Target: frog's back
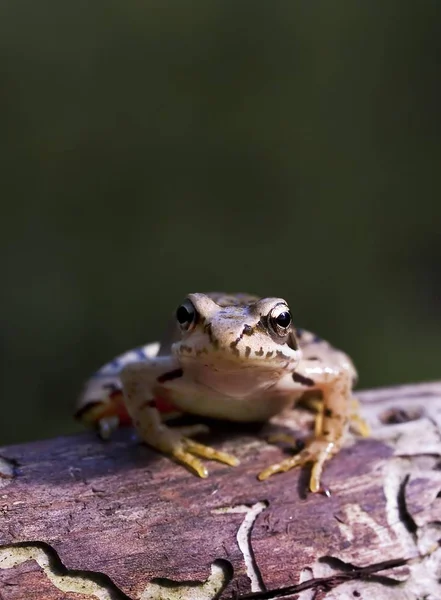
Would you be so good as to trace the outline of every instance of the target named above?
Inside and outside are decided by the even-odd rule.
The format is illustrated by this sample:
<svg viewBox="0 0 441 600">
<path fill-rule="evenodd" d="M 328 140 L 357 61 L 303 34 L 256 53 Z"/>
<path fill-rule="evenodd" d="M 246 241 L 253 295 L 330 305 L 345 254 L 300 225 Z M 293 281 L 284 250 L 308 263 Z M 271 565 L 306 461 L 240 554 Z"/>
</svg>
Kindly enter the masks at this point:
<svg viewBox="0 0 441 600">
<path fill-rule="evenodd" d="M 356 369 L 350 357 L 344 352 L 336 348 L 331 344 L 317 335 L 305 329 L 297 327 L 295 331 L 296 338 L 299 346 L 302 351 L 302 360 L 310 363 L 314 361 L 327 365 L 331 368 L 337 369 L 342 367 L 348 370 L 351 374 L 352 381 L 354 386 L 357 382 L 358 376 Z"/>
</svg>

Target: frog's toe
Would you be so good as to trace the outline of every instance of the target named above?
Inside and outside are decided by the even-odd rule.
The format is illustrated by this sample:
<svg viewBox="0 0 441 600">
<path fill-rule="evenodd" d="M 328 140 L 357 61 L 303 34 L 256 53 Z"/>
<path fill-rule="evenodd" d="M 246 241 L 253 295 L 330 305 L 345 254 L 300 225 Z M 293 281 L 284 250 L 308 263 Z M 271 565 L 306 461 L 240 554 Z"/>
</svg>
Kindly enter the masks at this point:
<svg viewBox="0 0 441 600">
<path fill-rule="evenodd" d="M 239 464 L 239 460 L 234 456 L 230 454 L 223 452 L 217 450 L 209 446 L 204 445 L 194 441 L 194 440 L 187 438 L 183 438 L 183 443 L 186 450 L 191 453 L 200 457 L 216 461 L 227 464 L 230 466 L 236 466 Z"/>
<path fill-rule="evenodd" d="M 208 478 L 208 470 L 199 459 L 194 456 L 189 452 L 187 452 L 181 448 L 176 448 L 171 454 L 174 459 L 181 464 L 185 466 L 202 478 Z"/>
<path fill-rule="evenodd" d="M 208 471 L 198 457 L 217 461 L 232 466 L 238 466 L 239 460 L 235 457 L 227 453 L 219 451 L 211 447 L 199 443 L 187 437 L 181 437 L 179 443 L 174 446 L 170 453 L 175 460 L 188 468 L 202 478 L 208 477 Z"/>
<path fill-rule="evenodd" d="M 298 456 L 291 457 L 280 462 L 272 465 L 268 467 L 259 473 L 257 477 L 261 481 L 268 479 L 271 476 L 277 473 L 285 472 L 297 466 L 301 466 L 303 463 L 300 458 L 300 455 L 296 455 Z"/>
<path fill-rule="evenodd" d="M 166 428 L 161 429 L 159 435 L 154 438 L 150 437 L 148 443 L 156 449 L 169 455 L 177 462 L 181 464 L 202 478 L 208 477 L 208 470 L 198 458 L 203 458 L 220 462 L 233 466 L 239 465 L 239 461 L 234 456 L 197 442 L 187 436 L 208 432 L 207 426 L 199 424 L 189 426 L 177 427 L 172 429 Z"/>
</svg>

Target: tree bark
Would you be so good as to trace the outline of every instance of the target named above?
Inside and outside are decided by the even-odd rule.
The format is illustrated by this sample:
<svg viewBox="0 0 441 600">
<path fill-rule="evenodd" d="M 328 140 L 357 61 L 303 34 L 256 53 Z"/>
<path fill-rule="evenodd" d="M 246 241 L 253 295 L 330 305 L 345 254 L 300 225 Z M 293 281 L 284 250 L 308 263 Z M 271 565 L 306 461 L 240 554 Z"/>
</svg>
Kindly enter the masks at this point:
<svg viewBox="0 0 441 600">
<path fill-rule="evenodd" d="M 288 412 L 263 427 L 215 423 L 205 441 L 239 457 L 242 464 L 234 468 L 209 462 L 210 477 L 200 479 L 136 441 L 131 430 L 119 431 L 110 442 L 102 442 L 92 433 L 0 448 L 0 600 L 39 598 L 47 600 L 123 600 L 244 598 L 259 600 L 282 597 L 302 600 L 363 599 L 441 599 L 441 550 L 438 543 L 441 537 L 441 382 L 373 390 L 358 393 L 364 415 L 373 430 L 370 438 L 361 439 L 351 435 L 342 451 L 325 466 L 324 481 L 331 491 L 330 497 L 308 493 L 308 470 L 296 469 L 259 483 L 256 473 L 286 455 L 287 450 L 266 442 L 268 435 L 289 429 L 302 438 L 310 432 L 314 416 L 304 408 Z"/>
</svg>

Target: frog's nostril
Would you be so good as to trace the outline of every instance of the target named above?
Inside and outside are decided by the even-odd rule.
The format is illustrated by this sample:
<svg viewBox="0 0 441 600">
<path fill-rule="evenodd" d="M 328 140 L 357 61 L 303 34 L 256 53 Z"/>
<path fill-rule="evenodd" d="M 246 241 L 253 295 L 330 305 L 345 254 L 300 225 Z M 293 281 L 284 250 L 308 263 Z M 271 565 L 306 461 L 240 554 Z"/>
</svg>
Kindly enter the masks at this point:
<svg viewBox="0 0 441 600">
<path fill-rule="evenodd" d="M 253 332 L 253 328 L 249 325 L 245 324 L 243 328 L 243 335 L 251 335 Z"/>
</svg>

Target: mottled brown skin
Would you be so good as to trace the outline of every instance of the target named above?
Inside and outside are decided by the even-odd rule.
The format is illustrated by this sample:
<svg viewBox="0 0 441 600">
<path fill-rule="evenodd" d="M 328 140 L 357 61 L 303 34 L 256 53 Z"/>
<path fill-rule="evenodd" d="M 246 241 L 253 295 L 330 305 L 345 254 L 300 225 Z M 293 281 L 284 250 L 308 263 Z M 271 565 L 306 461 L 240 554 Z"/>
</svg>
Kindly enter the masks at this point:
<svg viewBox="0 0 441 600">
<path fill-rule="evenodd" d="M 348 356 L 309 332 L 294 327 L 289 309 L 285 301 L 279 298 L 260 298 L 244 294 L 189 294 L 177 312 L 172 329 L 159 348 L 144 347 L 145 356 L 138 360 L 130 352 L 116 360 L 123 363 L 115 378 L 122 387 L 127 410 L 142 439 L 156 449 L 171 456 L 204 478 L 209 473 L 198 457 L 220 461 L 233 466 L 239 464 L 236 458 L 194 441 L 187 436 L 201 431 L 201 426 L 183 430 L 166 427 L 161 416 L 160 402 L 165 402 L 182 412 L 235 421 L 264 421 L 293 405 L 307 390 L 317 390 L 322 398 L 316 419 L 314 434 L 300 453 L 266 469 L 258 475 L 259 480 L 307 463 L 313 464 L 309 488 L 314 492 L 321 491 L 320 479 L 324 463 L 340 450 L 351 419 L 362 433 L 366 433 L 366 427 L 356 412 L 356 403 L 352 396 L 352 385 L 356 378 L 354 365 Z M 85 389 L 82 399 L 83 405 L 92 399 Z"/>
</svg>

